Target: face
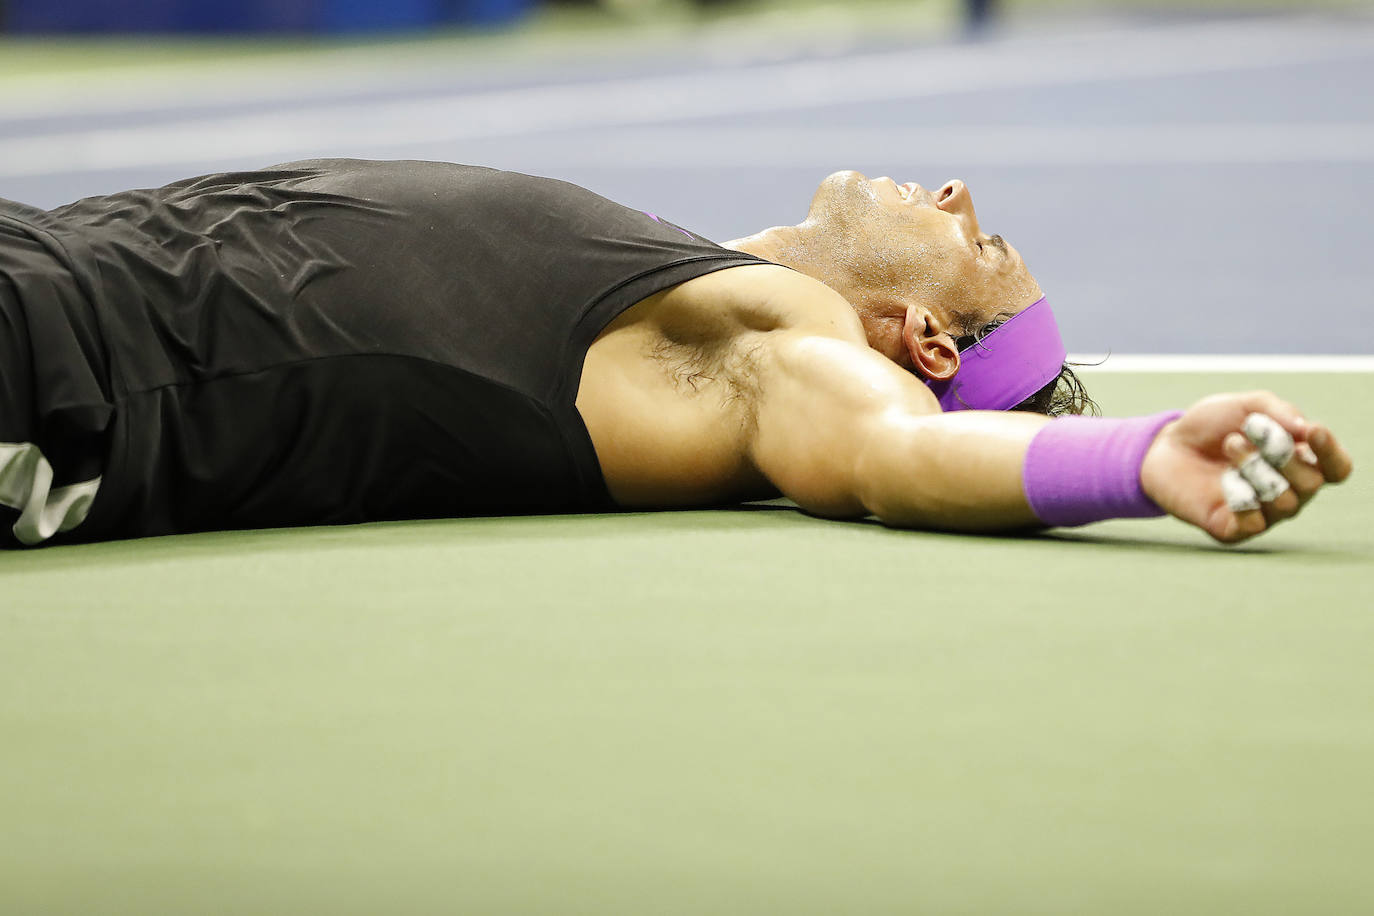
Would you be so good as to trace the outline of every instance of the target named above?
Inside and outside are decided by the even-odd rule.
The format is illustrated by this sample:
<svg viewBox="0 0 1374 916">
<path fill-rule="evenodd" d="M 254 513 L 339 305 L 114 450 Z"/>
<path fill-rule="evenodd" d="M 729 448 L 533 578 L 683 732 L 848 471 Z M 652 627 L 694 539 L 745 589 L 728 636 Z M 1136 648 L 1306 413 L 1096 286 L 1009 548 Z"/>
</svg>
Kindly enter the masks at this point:
<svg viewBox="0 0 1374 916">
<path fill-rule="evenodd" d="M 821 262 L 822 280 L 840 292 L 856 307 L 870 332 L 870 342 L 900 363 L 908 364 L 900 338 L 900 320 L 914 304 L 948 332 L 956 335 L 965 321 L 981 324 L 1003 312 L 1018 312 L 1041 297 L 1040 289 L 1015 248 L 980 228 L 969 191 L 962 181 L 952 180 L 933 192 L 913 183 L 898 184 L 886 177 L 870 180 L 860 173 L 848 171 L 827 176 L 815 195 L 805 224 L 806 236 L 822 249 L 814 260 Z"/>
</svg>

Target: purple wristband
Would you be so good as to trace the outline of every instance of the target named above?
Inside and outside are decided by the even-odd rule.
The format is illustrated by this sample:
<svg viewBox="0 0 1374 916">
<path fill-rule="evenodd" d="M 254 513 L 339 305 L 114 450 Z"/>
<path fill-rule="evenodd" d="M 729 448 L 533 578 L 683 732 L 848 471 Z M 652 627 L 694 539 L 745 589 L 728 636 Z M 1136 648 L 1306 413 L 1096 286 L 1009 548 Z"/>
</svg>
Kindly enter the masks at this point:
<svg viewBox="0 0 1374 916">
<path fill-rule="evenodd" d="M 1161 429 L 1181 415 L 1179 410 L 1147 416 L 1123 419 L 1068 417 L 1051 421 L 1033 438 L 1026 455 L 1023 474 L 1024 491 L 1033 512 L 1044 524 L 1051 526 L 1074 526 L 1111 518 L 1159 516 L 1165 514 L 1145 493 L 1140 482 L 1140 471 L 1146 452 Z"/>
</svg>

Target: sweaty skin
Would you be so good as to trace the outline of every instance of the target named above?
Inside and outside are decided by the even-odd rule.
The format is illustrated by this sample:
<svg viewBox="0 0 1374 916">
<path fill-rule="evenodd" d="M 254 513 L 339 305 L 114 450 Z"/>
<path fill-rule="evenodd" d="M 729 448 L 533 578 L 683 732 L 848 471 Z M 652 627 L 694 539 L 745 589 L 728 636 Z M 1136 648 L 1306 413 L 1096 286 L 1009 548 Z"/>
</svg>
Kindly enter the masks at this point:
<svg viewBox="0 0 1374 916">
<path fill-rule="evenodd" d="M 1002 313 L 1018 313 L 1042 295 L 1016 249 L 981 229 L 965 184 L 953 180 L 937 191 L 841 171 L 821 183 L 805 221 L 731 242 L 731 247 L 781 263 L 731 268 L 694 279 L 643 300 L 605 328 L 587 353 L 577 399 L 613 499 L 634 508 L 687 507 L 785 495 L 816 515 L 840 518 L 874 515 L 895 526 L 977 531 L 1018 529 L 1038 525 L 1021 488 L 1027 445 L 1049 419 L 1026 413 L 964 411 L 945 415 L 918 376 L 946 380 L 959 369 L 954 338 Z M 1242 541 L 1293 515 L 1322 485 L 1348 477 L 1351 461 L 1329 430 L 1303 420 L 1295 408 L 1266 393 L 1208 398 L 1160 432 L 1140 472 L 1145 491 L 1160 507 L 1225 542 Z M 1250 411 L 1267 412 L 1289 429 L 1311 461 L 1293 460 L 1282 470 L 1292 485 L 1290 493 L 1259 510 L 1236 514 L 1227 509 L 1220 488 L 1220 472 L 1252 454 L 1238 430 Z"/>
</svg>

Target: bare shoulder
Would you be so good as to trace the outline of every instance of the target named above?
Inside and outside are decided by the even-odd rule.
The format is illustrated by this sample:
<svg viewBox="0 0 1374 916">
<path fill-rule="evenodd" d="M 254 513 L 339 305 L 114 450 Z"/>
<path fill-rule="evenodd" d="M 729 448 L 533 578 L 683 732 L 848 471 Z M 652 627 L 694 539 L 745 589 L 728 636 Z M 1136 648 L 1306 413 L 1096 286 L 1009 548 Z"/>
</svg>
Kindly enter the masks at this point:
<svg viewBox="0 0 1374 916">
<path fill-rule="evenodd" d="M 587 353 L 576 402 L 596 450 L 608 488 L 620 505 L 639 507 L 703 505 L 777 494 L 775 488 L 753 463 L 751 451 L 761 387 L 777 385 L 787 389 L 817 341 L 861 360 L 867 348 L 861 325 L 848 303 L 822 283 L 773 264 L 724 269 L 686 282 L 642 301 L 605 328 Z M 836 367 L 837 353 L 827 353 L 826 365 Z"/>
<path fill-rule="evenodd" d="M 717 278 L 715 287 L 703 286 L 692 293 L 725 311 L 745 313 L 756 309 L 766 320 L 749 323 L 736 336 L 736 345 L 749 355 L 740 366 L 752 375 L 757 394 L 783 385 L 808 390 L 811 397 L 828 397 L 850 410 L 857 401 L 877 401 L 884 405 L 898 404 L 920 413 L 929 413 L 935 404 L 927 388 L 908 372 L 871 348 L 854 308 L 830 287 L 801 273 L 774 265 L 759 265 L 722 271 L 699 279 Z"/>
<path fill-rule="evenodd" d="M 639 334 L 638 356 L 650 356 L 661 372 L 675 381 L 678 395 L 699 396 L 717 408 L 741 415 L 735 426 L 752 431 L 759 400 L 802 396 L 834 404 L 837 411 L 852 411 L 861 404 L 902 405 L 927 414 L 935 405 L 927 389 L 906 371 L 871 348 L 855 310 L 842 296 L 818 280 L 779 265 L 763 264 L 725 269 L 682 283 L 638 305 L 624 316 L 623 338 Z"/>
</svg>

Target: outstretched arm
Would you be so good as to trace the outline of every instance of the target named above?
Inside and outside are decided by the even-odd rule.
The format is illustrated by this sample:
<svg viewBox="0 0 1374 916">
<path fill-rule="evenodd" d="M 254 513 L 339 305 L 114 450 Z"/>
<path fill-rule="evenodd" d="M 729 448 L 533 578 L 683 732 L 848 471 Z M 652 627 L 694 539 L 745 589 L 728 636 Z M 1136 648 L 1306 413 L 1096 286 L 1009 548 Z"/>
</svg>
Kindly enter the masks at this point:
<svg viewBox="0 0 1374 916">
<path fill-rule="evenodd" d="M 751 454 L 756 465 L 780 490 L 810 512 L 835 518 L 873 515 L 894 526 L 969 531 L 1015 530 L 1044 524 L 1027 499 L 1024 474 L 1028 450 L 1049 423 L 1065 423 L 1026 413 L 963 412 L 943 414 L 927 389 L 907 373 L 868 348 L 842 339 L 792 331 L 772 332 L 758 356 Z M 1244 540 L 1293 515 L 1322 485 L 1344 479 L 1350 472 L 1350 459 L 1329 431 L 1301 420 L 1296 409 L 1267 393 L 1207 398 L 1161 430 L 1129 474 L 1157 506 L 1226 542 Z M 1283 470 L 1291 491 L 1257 509 L 1235 512 L 1227 507 L 1221 484 L 1222 473 L 1254 452 L 1239 431 L 1250 412 L 1266 413 L 1280 422 L 1300 445 Z M 1063 475 L 1081 474 L 1084 469 L 1066 466 Z"/>
</svg>

